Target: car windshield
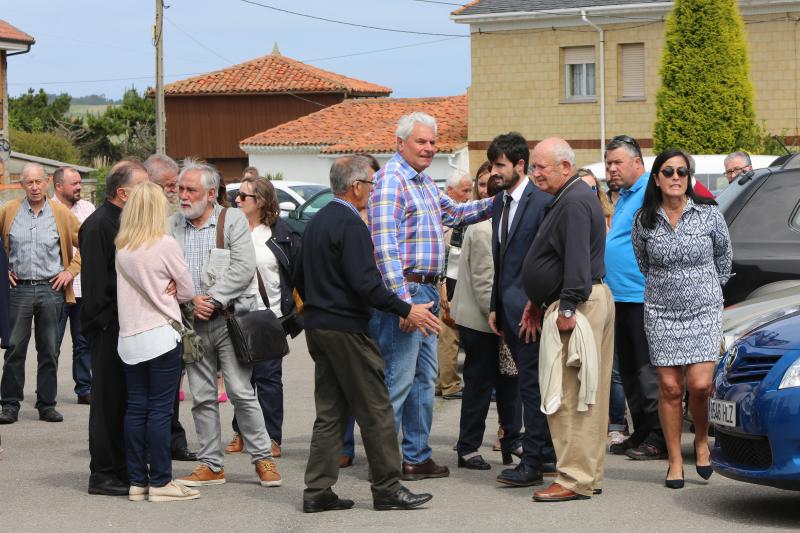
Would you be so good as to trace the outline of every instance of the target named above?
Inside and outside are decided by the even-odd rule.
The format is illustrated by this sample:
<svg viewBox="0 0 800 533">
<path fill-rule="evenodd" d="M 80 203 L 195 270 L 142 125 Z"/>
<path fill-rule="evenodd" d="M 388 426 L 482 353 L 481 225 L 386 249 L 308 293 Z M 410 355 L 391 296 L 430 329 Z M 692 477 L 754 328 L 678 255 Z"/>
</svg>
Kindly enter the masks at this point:
<svg viewBox="0 0 800 533">
<path fill-rule="evenodd" d="M 310 185 L 297 185 L 291 186 L 288 188 L 305 200 L 309 199 L 315 194 L 327 188 L 323 185 L 312 184 Z"/>
<path fill-rule="evenodd" d="M 332 191 L 327 191 L 319 194 L 308 202 L 302 207 L 302 218 L 310 218 L 319 210 L 330 202 L 333 198 Z"/>
</svg>

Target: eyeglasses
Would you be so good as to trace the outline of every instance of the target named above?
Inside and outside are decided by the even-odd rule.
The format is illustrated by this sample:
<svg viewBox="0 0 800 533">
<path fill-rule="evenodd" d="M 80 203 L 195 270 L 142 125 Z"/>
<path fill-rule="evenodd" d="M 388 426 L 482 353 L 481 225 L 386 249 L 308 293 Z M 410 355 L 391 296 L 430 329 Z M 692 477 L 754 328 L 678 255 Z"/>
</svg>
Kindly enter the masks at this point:
<svg viewBox="0 0 800 533">
<path fill-rule="evenodd" d="M 357 179 L 354 181 L 367 184 L 372 188 L 376 185 L 376 181 L 372 180 L 361 179 Z"/>
<path fill-rule="evenodd" d="M 685 167 L 679 167 L 675 169 L 671 167 L 662 168 L 660 172 L 664 177 L 669 178 L 673 177 L 676 172 L 679 178 L 686 178 L 689 174 L 689 170 Z"/>
<path fill-rule="evenodd" d="M 239 192 L 238 195 L 237 195 L 240 200 L 244 201 L 249 197 L 256 199 L 257 197 L 256 195 L 252 194 L 248 194 L 243 192 Z"/>
<path fill-rule="evenodd" d="M 629 136 L 625 135 L 618 135 L 611 140 L 607 145 L 606 150 L 608 151 L 612 149 L 611 146 L 620 142 L 628 145 L 634 148 L 639 158 L 643 159 L 641 148 L 638 142 L 633 138 Z"/>
<path fill-rule="evenodd" d="M 731 169 L 727 170 L 726 170 L 724 174 L 728 177 L 734 176 L 737 175 L 742 172 L 748 170 L 750 170 L 750 165 L 745 165 L 747 166 L 739 167 L 735 167 Z"/>
</svg>

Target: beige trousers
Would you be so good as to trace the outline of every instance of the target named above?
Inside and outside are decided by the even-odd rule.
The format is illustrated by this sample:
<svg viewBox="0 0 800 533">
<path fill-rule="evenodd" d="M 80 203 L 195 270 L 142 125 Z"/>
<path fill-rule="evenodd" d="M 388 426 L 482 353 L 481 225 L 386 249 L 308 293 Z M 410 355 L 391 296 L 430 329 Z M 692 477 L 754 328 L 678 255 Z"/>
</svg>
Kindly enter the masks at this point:
<svg viewBox="0 0 800 533">
<path fill-rule="evenodd" d="M 445 395 L 457 393 L 463 389 L 463 381 L 457 370 L 457 365 L 460 342 L 459 339 L 458 331 L 443 323 L 441 329 L 438 339 L 437 349 L 438 367 L 438 374 L 436 382 L 436 391 Z"/>
<path fill-rule="evenodd" d="M 611 375 L 613 360 L 615 310 L 611 293 L 605 284 L 595 284 L 588 300 L 576 308 L 588 319 L 594 335 L 598 357 L 598 381 L 596 403 L 583 412 L 577 412 L 577 406 L 579 389 L 578 368 L 565 366 L 570 333 L 562 333 L 562 402 L 558 411 L 547 418 L 556 454 L 558 475 L 556 482 L 567 489 L 586 496 L 591 496 L 594 488 L 602 488 L 606 445 Z M 557 311 L 559 305 L 552 305 L 547 314 Z"/>
</svg>

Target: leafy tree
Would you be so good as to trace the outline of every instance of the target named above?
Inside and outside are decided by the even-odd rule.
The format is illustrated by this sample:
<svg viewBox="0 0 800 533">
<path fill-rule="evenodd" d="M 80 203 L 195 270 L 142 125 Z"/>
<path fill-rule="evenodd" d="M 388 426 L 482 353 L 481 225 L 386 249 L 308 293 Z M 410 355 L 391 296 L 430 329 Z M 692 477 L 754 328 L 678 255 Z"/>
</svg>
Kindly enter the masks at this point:
<svg viewBox="0 0 800 533">
<path fill-rule="evenodd" d="M 12 150 L 30 155 L 53 159 L 67 163 L 78 164 L 81 158 L 81 151 L 76 147 L 67 139 L 57 134 L 48 132 L 29 132 L 12 129 L 10 132 L 10 142 Z"/>
<path fill-rule="evenodd" d="M 9 124 L 11 128 L 29 132 L 43 132 L 52 130 L 58 122 L 64 119 L 70 107 L 71 97 L 67 94 L 63 93 L 55 97 L 50 101 L 47 93 L 41 88 L 37 94 L 33 89 L 29 88 L 27 93 L 18 97 L 9 97 Z"/>
<path fill-rule="evenodd" d="M 656 100 L 657 115 L 654 130 L 654 150 L 658 152 L 671 147 L 680 147 L 692 153 L 727 153 L 739 149 L 754 149 L 757 133 L 754 108 L 754 91 L 749 75 L 750 71 L 744 25 L 735 0 L 675 0 L 674 8 L 667 21 L 665 47 L 661 67 L 661 85 Z"/>
</svg>

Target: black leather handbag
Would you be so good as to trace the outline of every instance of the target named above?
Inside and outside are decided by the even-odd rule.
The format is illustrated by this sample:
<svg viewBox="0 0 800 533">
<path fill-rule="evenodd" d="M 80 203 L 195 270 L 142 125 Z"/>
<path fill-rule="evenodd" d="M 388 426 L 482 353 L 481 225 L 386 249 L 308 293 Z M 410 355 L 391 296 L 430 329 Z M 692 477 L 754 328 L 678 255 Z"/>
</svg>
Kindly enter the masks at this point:
<svg viewBox="0 0 800 533">
<path fill-rule="evenodd" d="M 280 321 L 270 309 L 265 287 L 259 271 L 256 269 L 260 295 L 267 309 L 252 311 L 244 315 L 236 316 L 231 308 L 223 309 L 222 313 L 225 319 L 228 332 L 238 361 L 244 365 L 254 365 L 261 362 L 281 358 L 290 352 L 284 329 Z M 217 227 L 217 248 L 224 248 L 224 223 L 227 207 L 221 211 Z"/>
</svg>

